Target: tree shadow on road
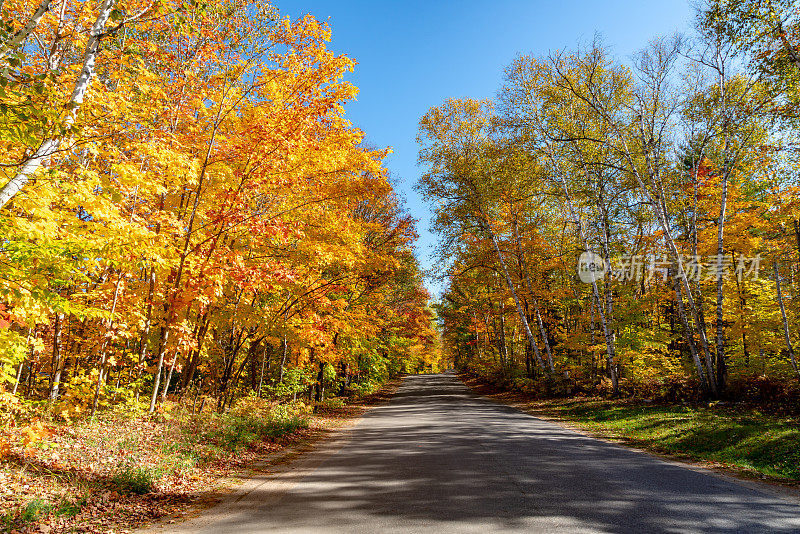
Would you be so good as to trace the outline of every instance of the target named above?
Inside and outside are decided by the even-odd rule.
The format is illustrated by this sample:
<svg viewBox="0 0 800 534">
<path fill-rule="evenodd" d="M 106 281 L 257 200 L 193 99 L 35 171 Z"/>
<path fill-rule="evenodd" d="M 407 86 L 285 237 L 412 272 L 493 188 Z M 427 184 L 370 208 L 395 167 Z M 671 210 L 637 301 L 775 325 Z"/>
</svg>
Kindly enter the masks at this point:
<svg viewBox="0 0 800 534">
<path fill-rule="evenodd" d="M 342 449 L 311 471 L 301 470 L 289 475 L 280 489 L 268 484 L 249 493 L 235 505 L 210 510 L 204 519 L 207 532 L 375 532 L 422 530 L 442 532 L 541 531 L 582 532 L 800 532 L 800 506 L 711 474 L 681 467 L 617 445 L 597 440 L 527 415 L 511 407 L 489 402 L 470 393 L 453 375 L 409 377 L 390 403 L 366 414 Z"/>
</svg>

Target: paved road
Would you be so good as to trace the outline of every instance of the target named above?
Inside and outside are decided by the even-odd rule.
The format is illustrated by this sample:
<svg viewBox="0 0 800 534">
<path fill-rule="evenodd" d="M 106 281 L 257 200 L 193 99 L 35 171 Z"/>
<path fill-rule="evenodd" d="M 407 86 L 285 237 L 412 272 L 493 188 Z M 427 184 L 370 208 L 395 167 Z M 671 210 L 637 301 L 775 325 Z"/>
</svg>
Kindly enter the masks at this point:
<svg viewBox="0 0 800 534">
<path fill-rule="evenodd" d="M 452 374 L 407 377 L 390 403 L 372 410 L 341 440 L 310 456 L 285 473 L 258 482 L 252 491 L 234 503 L 212 509 L 199 519 L 168 531 L 223 533 L 263 532 L 278 533 L 328 533 L 429 532 L 440 533 L 541 532 L 556 533 L 800 532 L 800 505 L 793 500 L 715 475 L 669 463 L 623 447 L 596 440 L 473 395 Z"/>
</svg>

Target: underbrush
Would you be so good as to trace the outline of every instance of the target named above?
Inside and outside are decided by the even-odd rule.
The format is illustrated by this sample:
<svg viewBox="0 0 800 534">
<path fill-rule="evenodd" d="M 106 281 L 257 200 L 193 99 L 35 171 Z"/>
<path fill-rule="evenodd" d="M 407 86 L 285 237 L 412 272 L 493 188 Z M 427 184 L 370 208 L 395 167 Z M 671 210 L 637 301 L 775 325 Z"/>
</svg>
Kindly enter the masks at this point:
<svg viewBox="0 0 800 534">
<path fill-rule="evenodd" d="M 320 403 L 317 404 L 316 409 L 317 413 L 324 414 L 331 413 L 341 409 L 345 407 L 345 403 L 343 399 L 335 397 L 326 399 Z"/>
<path fill-rule="evenodd" d="M 512 374 L 504 373 L 497 369 L 471 370 L 466 371 L 467 375 L 502 390 L 524 393 L 534 399 L 557 399 L 577 396 L 645 400 L 656 403 L 702 405 L 712 402 L 723 404 L 735 404 L 760 409 L 766 413 L 785 415 L 800 415 L 800 383 L 795 376 L 783 378 L 758 375 L 746 376 L 735 376 L 730 379 L 721 397 L 713 400 L 704 392 L 698 379 L 679 375 L 648 379 L 638 379 L 620 378 L 618 391 L 615 396 L 610 380 L 606 377 L 596 377 L 592 379 L 583 376 L 573 377 L 561 373 L 547 374 L 533 378 Z"/>
<path fill-rule="evenodd" d="M 196 414 L 190 407 L 167 401 L 153 417 L 135 409 L 109 410 L 96 417 L 70 421 L 53 418 L 35 418 L 36 407 L 15 406 L 17 417 L 3 419 L 0 432 L 0 532 L 31 529 L 35 525 L 48 524 L 51 532 L 87 530 L 87 525 L 113 525 L 119 502 L 124 501 L 132 516 L 152 517 L 165 514 L 195 494 L 211 487 L 216 479 L 280 448 L 311 424 L 311 408 L 300 402 L 286 404 L 250 397 L 239 401 L 228 413 L 218 413 L 208 408 Z"/>
<path fill-rule="evenodd" d="M 143 494 L 151 492 L 155 487 L 156 483 L 161 479 L 164 473 L 161 469 L 140 465 L 125 461 L 120 465 L 118 469 L 113 475 L 111 480 L 115 486 L 123 492 L 130 493 Z"/>
<path fill-rule="evenodd" d="M 283 402 L 250 396 L 241 399 L 225 413 L 214 411 L 212 404 L 199 397 L 182 404 L 168 401 L 160 404 L 156 414 L 148 414 L 146 403 L 127 400 L 117 405 L 105 407 L 93 418 L 84 409 L 66 409 L 63 403 L 50 407 L 45 401 L 23 401 L 0 390 L 0 532 L 108 532 L 135 527 L 164 516 L 182 512 L 193 501 L 219 487 L 220 480 L 246 473 L 266 457 L 293 443 L 312 438 L 317 431 L 336 428 L 368 405 L 386 398 L 377 382 L 365 380 L 339 389 L 348 398 L 330 397 L 315 405 L 288 400 L 295 395 L 282 395 Z"/>
<path fill-rule="evenodd" d="M 308 427 L 310 410 L 305 404 L 298 402 L 290 404 L 270 404 L 257 399 L 250 398 L 241 400 L 231 412 L 223 414 L 213 413 L 206 417 L 199 417 L 189 420 L 183 427 L 183 437 L 206 458 L 218 450 L 234 454 L 260 440 L 275 440 L 300 429 Z"/>
<path fill-rule="evenodd" d="M 9 532 L 19 529 L 23 529 L 27 526 L 35 524 L 45 518 L 51 517 L 67 519 L 74 517 L 79 513 L 82 506 L 85 501 L 83 498 L 77 500 L 65 498 L 55 502 L 48 500 L 39 498 L 35 498 L 24 505 L 7 510 L 0 515 L 0 531 Z"/>
</svg>

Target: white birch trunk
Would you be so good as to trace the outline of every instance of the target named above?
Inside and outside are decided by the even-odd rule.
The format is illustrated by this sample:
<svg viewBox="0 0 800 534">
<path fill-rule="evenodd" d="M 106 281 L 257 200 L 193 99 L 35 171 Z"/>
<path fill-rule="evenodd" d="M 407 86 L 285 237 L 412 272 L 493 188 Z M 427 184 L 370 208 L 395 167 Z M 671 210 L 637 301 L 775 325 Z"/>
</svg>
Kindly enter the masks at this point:
<svg viewBox="0 0 800 534">
<path fill-rule="evenodd" d="M 791 341 L 789 331 L 788 320 L 783 300 L 780 280 L 780 276 L 778 267 L 777 260 L 773 260 L 773 267 L 775 279 L 777 296 L 779 302 L 782 319 L 783 330 L 785 342 L 792 366 L 795 372 L 800 379 L 800 372 Z"/>
<path fill-rule="evenodd" d="M 618 390 L 618 379 L 616 366 L 615 349 L 615 342 L 614 335 L 609 326 L 606 315 L 605 306 L 601 303 L 599 291 L 596 281 L 592 277 L 591 284 L 594 298 L 597 303 L 598 310 L 600 314 L 601 324 L 606 342 L 607 364 L 612 382 L 612 387 L 615 394 Z M 574 209 L 566 180 L 561 173 L 554 169 L 558 176 L 565 194 L 567 206 L 571 216 L 578 228 L 580 238 L 586 252 L 591 252 L 588 241 L 583 230 L 583 226 Z"/>
<path fill-rule="evenodd" d="M 504 278 L 511 293 L 517 309 L 526 336 L 531 347 L 536 355 L 539 365 L 543 371 L 547 371 L 540 353 L 526 316 L 503 257 L 496 237 L 490 226 L 487 218 L 481 209 L 482 222 L 491 240 L 500 264 Z"/>
<path fill-rule="evenodd" d="M 8 57 L 12 53 L 14 49 L 19 48 L 27 38 L 34 30 L 43 16 L 50 9 L 51 0 L 43 0 L 27 23 L 19 30 L 6 42 L 0 45 L 0 59 Z"/>
<path fill-rule="evenodd" d="M 117 0 L 104 0 L 91 30 L 84 54 L 84 60 L 82 69 L 66 106 L 68 113 L 62 124 L 65 131 L 74 124 L 77 112 L 82 104 L 87 90 L 95 70 L 95 65 L 106 24 Z M 28 182 L 33 174 L 42 166 L 45 161 L 59 150 L 62 139 L 59 135 L 43 142 L 36 151 L 21 164 L 14 177 L 0 189 L 0 209 L 6 205 Z"/>
</svg>

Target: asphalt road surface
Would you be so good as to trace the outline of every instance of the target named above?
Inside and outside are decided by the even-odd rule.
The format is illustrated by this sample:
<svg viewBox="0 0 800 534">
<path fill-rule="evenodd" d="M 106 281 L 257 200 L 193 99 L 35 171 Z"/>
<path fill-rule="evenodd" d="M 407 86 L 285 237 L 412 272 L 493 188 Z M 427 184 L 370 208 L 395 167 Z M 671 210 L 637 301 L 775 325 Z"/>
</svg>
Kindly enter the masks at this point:
<svg viewBox="0 0 800 534">
<path fill-rule="evenodd" d="M 430 532 L 437 533 L 550 532 L 567 533 L 800 532 L 800 505 L 793 498 L 715 474 L 656 459 L 646 454 L 591 438 L 473 395 L 453 374 L 407 377 L 390 403 L 370 410 L 353 429 L 281 473 L 251 482 L 250 492 L 187 523 L 167 527 L 166 532 L 245 533 L 331 533 Z"/>
</svg>

